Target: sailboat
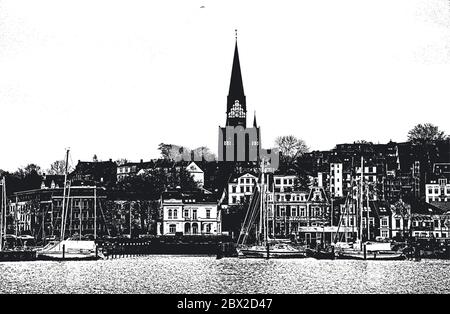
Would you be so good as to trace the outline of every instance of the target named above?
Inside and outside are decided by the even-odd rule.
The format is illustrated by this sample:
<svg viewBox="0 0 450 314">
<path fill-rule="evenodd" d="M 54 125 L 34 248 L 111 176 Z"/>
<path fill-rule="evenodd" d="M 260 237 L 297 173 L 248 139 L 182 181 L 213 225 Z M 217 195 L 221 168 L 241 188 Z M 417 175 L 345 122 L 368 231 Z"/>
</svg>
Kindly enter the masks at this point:
<svg viewBox="0 0 450 314">
<path fill-rule="evenodd" d="M 238 257 L 243 258 L 301 258 L 306 257 L 305 251 L 301 248 L 296 247 L 289 243 L 279 241 L 269 238 L 269 223 L 267 205 L 265 199 L 267 186 L 264 182 L 265 172 L 265 162 L 263 158 L 262 163 L 262 171 L 261 182 L 254 191 L 240 233 L 237 243 L 237 247 Z M 256 217 L 259 217 L 258 227 L 256 228 L 256 243 L 250 245 L 246 243 L 250 233 L 256 222 Z M 264 240 L 260 241 L 262 237 Z"/>
<path fill-rule="evenodd" d="M 401 260 L 405 259 L 404 252 L 393 250 L 390 243 L 380 243 L 367 241 L 363 243 L 362 238 L 363 229 L 362 226 L 363 211 L 364 181 L 364 158 L 361 156 L 361 171 L 360 186 L 358 190 L 359 201 L 357 211 L 359 215 L 358 219 L 358 227 L 357 238 L 354 243 L 335 243 L 336 258 L 341 259 L 373 260 Z M 369 221 L 367 218 L 367 225 L 369 228 Z M 367 203 L 368 201 L 368 194 L 367 192 Z M 348 204 L 346 200 L 346 209 Z M 347 209 L 345 213 L 349 213 Z"/>
<path fill-rule="evenodd" d="M 96 194 L 97 189 L 95 185 L 93 188 L 94 200 L 94 240 L 81 240 L 81 222 L 80 225 L 80 239 L 69 238 L 65 239 L 67 219 L 70 195 L 70 184 L 67 179 L 68 171 L 68 166 L 69 148 L 66 152 L 65 174 L 61 218 L 61 226 L 60 241 L 50 241 L 45 247 L 38 251 L 38 260 L 96 260 L 104 258 L 102 254 L 98 250 L 97 246 L 95 242 L 96 236 L 96 205 L 97 201 Z"/>
<path fill-rule="evenodd" d="M 17 237 L 13 235 L 7 235 L 7 223 L 6 219 L 7 215 L 7 206 L 6 183 L 6 179 L 7 178 L 3 177 L 1 183 L 1 191 L 0 218 L 0 262 L 11 261 L 31 261 L 36 260 L 37 255 L 35 251 L 30 249 L 25 249 L 21 248 L 17 249 L 16 248 L 12 249 L 7 248 L 7 239 L 12 238 L 17 239 Z"/>
</svg>

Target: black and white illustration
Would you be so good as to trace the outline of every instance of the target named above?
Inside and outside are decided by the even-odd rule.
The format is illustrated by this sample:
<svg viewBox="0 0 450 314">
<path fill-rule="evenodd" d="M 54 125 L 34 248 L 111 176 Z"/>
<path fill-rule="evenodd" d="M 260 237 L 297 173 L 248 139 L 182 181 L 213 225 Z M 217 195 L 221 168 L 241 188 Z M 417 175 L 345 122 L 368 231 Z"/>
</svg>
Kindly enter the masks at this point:
<svg viewBox="0 0 450 314">
<path fill-rule="evenodd" d="M 450 293 L 450 2 L 446 0 L 328 0 L 318 1 L 132 0 L 38 0 L 0 0 L 0 294 L 178 294 L 182 295 L 243 294 L 389 294 Z M 174 308 L 213 310 L 216 304 L 182 298 Z M 246 300 L 256 309 L 270 309 L 272 299 Z M 247 303 L 232 299 L 220 305 L 233 309 Z"/>
</svg>

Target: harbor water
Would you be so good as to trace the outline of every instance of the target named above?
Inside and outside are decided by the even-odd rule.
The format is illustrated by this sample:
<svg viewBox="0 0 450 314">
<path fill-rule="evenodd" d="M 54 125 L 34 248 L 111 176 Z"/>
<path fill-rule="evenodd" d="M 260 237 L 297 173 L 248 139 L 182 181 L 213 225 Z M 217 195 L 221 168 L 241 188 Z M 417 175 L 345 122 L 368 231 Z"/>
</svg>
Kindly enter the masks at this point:
<svg viewBox="0 0 450 314">
<path fill-rule="evenodd" d="M 50 261 L 16 262 L 0 262 L 0 293 L 189 293 L 199 293 L 203 294 L 218 293 L 232 294 L 237 293 L 416 293 L 450 293 L 450 260 L 392 261 L 315 260 L 311 258 L 297 259 L 247 259 L 229 258 L 217 259 L 211 256 L 190 256 L 152 255 L 96 261 L 76 261 L 54 262 Z"/>
</svg>

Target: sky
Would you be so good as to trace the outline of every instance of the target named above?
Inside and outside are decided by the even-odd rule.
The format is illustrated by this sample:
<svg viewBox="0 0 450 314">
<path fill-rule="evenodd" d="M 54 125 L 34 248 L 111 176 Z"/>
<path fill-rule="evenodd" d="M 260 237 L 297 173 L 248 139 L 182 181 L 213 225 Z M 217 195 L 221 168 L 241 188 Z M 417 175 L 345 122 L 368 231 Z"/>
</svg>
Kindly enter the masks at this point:
<svg viewBox="0 0 450 314">
<path fill-rule="evenodd" d="M 265 148 L 273 147 L 276 136 L 292 134 L 304 140 L 312 150 L 330 150 L 338 143 L 366 140 L 374 142 L 405 141 L 408 130 L 418 123 L 431 122 L 450 134 L 450 5 L 448 0 L 307 0 L 299 1 L 277 0 L 158 0 L 0 0 L 0 169 L 12 171 L 33 162 L 45 169 L 55 160 L 63 159 L 67 147 L 71 148 L 71 161 L 92 160 L 94 153 L 101 160 L 125 158 L 136 161 L 158 157 L 158 143 L 165 142 L 191 147 L 207 146 L 217 153 L 218 129 L 224 123 L 236 28 L 245 93 L 247 97 L 248 123 L 252 123 L 254 110 L 261 129 L 262 143 Z"/>
</svg>

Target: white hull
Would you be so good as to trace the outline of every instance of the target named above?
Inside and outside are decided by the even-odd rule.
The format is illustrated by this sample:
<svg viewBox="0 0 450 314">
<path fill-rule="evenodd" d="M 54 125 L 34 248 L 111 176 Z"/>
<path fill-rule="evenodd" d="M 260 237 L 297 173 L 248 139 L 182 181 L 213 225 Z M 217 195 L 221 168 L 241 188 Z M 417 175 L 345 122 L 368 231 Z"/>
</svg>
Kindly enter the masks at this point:
<svg viewBox="0 0 450 314">
<path fill-rule="evenodd" d="M 38 252 L 38 259 L 41 260 L 94 260 L 103 258 L 103 255 L 99 254 L 96 248 L 96 245 L 94 241 L 83 241 L 66 240 L 62 241 L 56 242 L 51 243 Z"/>
<path fill-rule="evenodd" d="M 270 246 L 268 250 L 266 246 L 259 246 L 245 247 L 237 249 L 239 257 L 244 258 L 268 258 L 266 257 L 273 258 L 302 258 L 306 257 L 306 252 L 302 250 L 294 248 L 291 246 L 287 246 L 285 245 L 281 247 L 274 246 Z"/>
</svg>

